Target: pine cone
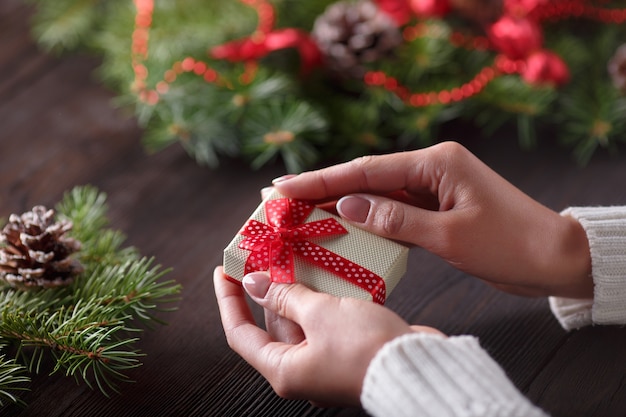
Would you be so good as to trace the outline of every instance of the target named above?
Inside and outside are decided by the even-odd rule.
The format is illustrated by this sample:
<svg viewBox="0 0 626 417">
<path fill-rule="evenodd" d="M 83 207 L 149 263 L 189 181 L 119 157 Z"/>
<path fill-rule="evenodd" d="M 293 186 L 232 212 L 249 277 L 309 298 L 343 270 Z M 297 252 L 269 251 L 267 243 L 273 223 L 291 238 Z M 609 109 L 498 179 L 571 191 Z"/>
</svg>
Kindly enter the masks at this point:
<svg viewBox="0 0 626 417">
<path fill-rule="evenodd" d="M 62 286 L 70 284 L 75 276 L 83 271 L 82 264 L 68 256 L 80 249 L 81 245 L 77 240 L 62 236 L 74 226 L 68 221 L 54 222 L 54 211 L 41 206 L 36 206 L 32 210 L 21 215 L 12 214 L 0 235 L 0 279 L 15 287 L 22 289 L 40 287 L 46 288 Z"/>
<path fill-rule="evenodd" d="M 361 1 L 356 3 L 350 2 L 338 2 L 328 7 L 325 12 L 316 19 L 312 32 L 312 36 L 325 57 L 326 66 L 330 71 L 344 76 L 359 77 L 363 76 L 366 70 L 364 64 L 370 63 L 383 58 L 388 58 L 393 50 L 402 42 L 402 36 L 396 24 L 386 13 L 381 12 L 377 6 L 371 1 Z"/>
<path fill-rule="evenodd" d="M 615 53 L 608 63 L 608 71 L 611 77 L 614 86 L 620 91 L 626 95 L 626 44 L 622 44 L 622 45 L 618 47 Z"/>
</svg>

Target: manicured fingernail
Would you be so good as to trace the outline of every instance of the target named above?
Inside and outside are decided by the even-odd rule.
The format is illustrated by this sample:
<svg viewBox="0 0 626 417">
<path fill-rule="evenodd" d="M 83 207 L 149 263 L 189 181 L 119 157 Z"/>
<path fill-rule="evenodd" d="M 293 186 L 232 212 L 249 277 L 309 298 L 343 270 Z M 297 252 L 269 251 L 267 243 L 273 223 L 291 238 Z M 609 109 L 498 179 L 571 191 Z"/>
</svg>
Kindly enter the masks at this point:
<svg viewBox="0 0 626 417">
<path fill-rule="evenodd" d="M 337 203 L 337 212 L 343 217 L 354 222 L 363 223 L 366 221 L 370 208 L 371 204 L 369 200 L 356 196 L 344 196 Z"/>
<path fill-rule="evenodd" d="M 246 275 L 242 280 L 242 284 L 247 293 L 252 296 L 258 298 L 264 298 L 268 290 L 271 283 L 270 279 L 269 274 L 261 272 L 253 272 Z"/>
<path fill-rule="evenodd" d="M 272 180 L 272 184 L 276 184 L 287 180 L 293 178 L 297 176 L 296 174 L 288 174 L 274 179 Z"/>
</svg>

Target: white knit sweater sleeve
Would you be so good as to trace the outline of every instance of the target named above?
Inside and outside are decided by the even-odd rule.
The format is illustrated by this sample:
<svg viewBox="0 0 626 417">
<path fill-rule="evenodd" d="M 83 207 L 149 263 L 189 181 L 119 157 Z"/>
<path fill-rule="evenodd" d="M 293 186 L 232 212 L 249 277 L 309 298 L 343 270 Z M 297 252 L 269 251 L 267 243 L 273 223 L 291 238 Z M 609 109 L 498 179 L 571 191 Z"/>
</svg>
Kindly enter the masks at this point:
<svg viewBox="0 0 626 417">
<path fill-rule="evenodd" d="M 587 235 L 589 242 L 592 266 L 592 275 L 594 283 L 594 300 L 580 300 L 554 297 L 550 297 L 550 305 L 553 312 L 566 331 L 592 324 L 626 324 L 626 206 L 609 206 L 607 207 L 573 207 L 565 210 L 560 214 L 570 216 L 579 221 Z"/>
<path fill-rule="evenodd" d="M 441 335 L 415 333 L 402 336 L 387 343 L 377 354 L 369 365 L 364 381 L 361 397 L 361 402 L 365 410 L 374 417 L 474 417 L 546 417 L 544 413 L 525 398 L 510 381 L 503 370 L 480 346 L 477 339 L 471 336 L 458 336 L 447 338 Z"/>
</svg>

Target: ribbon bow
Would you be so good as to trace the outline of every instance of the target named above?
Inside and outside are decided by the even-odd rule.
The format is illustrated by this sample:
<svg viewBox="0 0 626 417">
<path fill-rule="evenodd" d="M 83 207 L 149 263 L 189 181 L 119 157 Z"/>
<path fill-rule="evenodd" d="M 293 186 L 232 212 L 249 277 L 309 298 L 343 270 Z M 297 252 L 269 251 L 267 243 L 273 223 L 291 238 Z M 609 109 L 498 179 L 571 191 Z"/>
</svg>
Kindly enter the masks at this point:
<svg viewBox="0 0 626 417">
<path fill-rule="evenodd" d="M 266 201 L 264 208 L 268 225 L 250 218 L 239 233 L 246 237 L 238 244 L 239 248 L 253 252 L 246 259 L 245 274 L 256 271 L 269 271 L 273 282 L 290 283 L 295 282 L 294 255 L 316 266 L 332 273 L 369 292 L 375 302 L 383 304 L 385 299 L 385 282 L 381 277 L 361 266 L 310 241 L 312 239 L 347 234 L 347 230 L 336 220 L 332 218 L 303 223 L 314 209 L 313 205 L 301 200 L 284 198 Z"/>
</svg>

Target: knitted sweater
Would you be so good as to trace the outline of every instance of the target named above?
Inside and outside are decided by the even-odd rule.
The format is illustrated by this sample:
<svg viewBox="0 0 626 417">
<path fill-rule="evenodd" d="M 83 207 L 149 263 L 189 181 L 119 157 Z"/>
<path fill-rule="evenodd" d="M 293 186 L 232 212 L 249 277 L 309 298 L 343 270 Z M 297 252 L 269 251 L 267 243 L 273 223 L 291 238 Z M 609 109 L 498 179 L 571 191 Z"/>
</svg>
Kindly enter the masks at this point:
<svg viewBox="0 0 626 417">
<path fill-rule="evenodd" d="M 517 390 L 500 366 L 481 348 L 477 339 L 471 336 L 446 337 L 431 334 L 415 333 L 402 336 L 387 343 L 377 354 L 369 365 L 364 381 L 361 396 L 361 402 L 366 411 L 376 417 L 430 416 L 435 417 L 489 417 L 532 417 L 547 416 L 544 412 L 535 406 Z M 618 207 L 576 207 L 565 210 L 561 214 L 576 218 L 585 230 L 589 240 L 594 286 L 594 298 L 590 300 L 579 300 L 551 297 L 549 301 L 552 311 L 565 330 L 569 330 L 592 324 L 626 324 L 626 206 Z"/>
</svg>

